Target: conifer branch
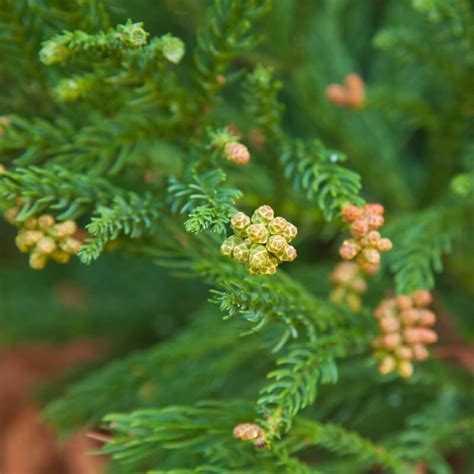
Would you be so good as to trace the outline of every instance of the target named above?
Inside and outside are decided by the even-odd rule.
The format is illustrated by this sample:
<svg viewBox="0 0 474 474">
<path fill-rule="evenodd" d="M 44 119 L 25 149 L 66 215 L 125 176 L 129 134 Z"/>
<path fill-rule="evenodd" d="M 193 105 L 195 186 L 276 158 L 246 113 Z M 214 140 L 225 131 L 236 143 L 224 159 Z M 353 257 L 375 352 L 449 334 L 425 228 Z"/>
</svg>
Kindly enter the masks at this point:
<svg viewBox="0 0 474 474">
<path fill-rule="evenodd" d="M 141 237 L 144 233 L 152 230 L 156 225 L 161 213 L 161 204 L 156 202 L 156 197 L 150 195 L 140 196 L 134 193 L 130 192 L 123 196 L 116 196 L 113 201 L 112 205 L 108 207 L 104 206 L 99 207 L 96 212 L 97 216 L 93 218 L 86 228 L 90 235 L 78 254 L 82 262 L 89 263 L 98 258 L 107 243 L 118 238 L 122 234 L 134 239 Z"/>
<path fill-rule="evenodd" d="M 389 258 L 391 270 L 395 273 L 395 279 L 396 289 L 399 294 L 408 294 L 417 289 L 431 289 L 435 286 L 434 272 L 439 272 L 443 270 L 442 255 L 451 251 L 451 243 L 460 230 L 452 224 L 452 211 L 444 207 L 437 207 L 433 209 L 429 209 L 421 214 L 406 219 L 396 226 L 394 237 L 396 244 Z"/>
<path fill-rule="evenodd" d="M 66 62 L 75 57 L 84 53 L 89 54 L 103 55 L 109 57 L 113 54 L 119 55 L 125 50 L 129 48 L 138 48 L 146 44 L 147 40 L 148 34 L 143 28 L 143 23 L 133 23 L 129 20 L 127 23 L 97 34 L 88 34 L 82 31 L 66 32 L 51 39 L 45 42 L 39 54 L 40 59 L 44 64 L 49 65 Z"/>
<path fill-rule="evenodd" d="M 352 456 L 358 464 L 357 469 L 354 464 L 354 472 L 372 467 L 374 465 L 380 465 L 392 472 L 396 474 L 411 474 L 414 468 L 408 464 L 402 459 L 391 453 L 391 451 L 367 439 L 362 437 L 355 432 L 347 430 L 340 426 L 332 424 L 324 424 L 304 419 L 299 419 L 291 433 L 291 437 L 288 443 L 290 452 L 292 440 L 305 440 L 301 443 L 298 442 L 298 449 L 313 445 L 319 445 L 339 455 Z"/>
<path fill-rule="evenodd" d="M 361 180 L 358 174 L 338 164 L 347 160 L 343 153 L 326 148 L 320 140 L 290 140 L 282 130 L 281 120 L 284 107 L 280 103 L 277 96 L 281 85 L 272 79 L 272 70 L 258 66 L 247 78 L 244 97 L 248 114 L 252 117 L 256 117 L 256 122 L 266 136 L 273 152 L 278 153 L 285 177 L 290 181 L 295 189 L 303 191 L 309 200 L 315 200 L 317 206 L 323 213 L 326 220 L 332 220 L 344 205 L 349 203 L 362 204 L 363 202 L 359 195 L 361 188 Z"/>
<path fill-rule="evenodd" d="M 74 173 L 60 166 L 54 166 L 50 168 L 41 168 L 32 166 L 27 168 L 17 168 L 0 175 L 0 199 L 4 201 L 13 207 L 18 199 L 21 199 L 20 212 L 17 218 L 18 222 L 47 210 L 62 211 L 56 217 L 60 220 L 75 219 L 98 204 L 109 202 L 112 196 L 119 191 L 108 182 L 100 178 Z"/>
<path fill-rule="evenodd" d="M 215 0 L 207 12 L 206 23 L 197 36 L 197 47 L 193 57 L 196 69 L 196 79 L 200 92 L 198 102 L 203 105 L 211 103 L 217 93 L 223 86 L 220 76 L 224 75 L 228 66 L 235 56 L 249 50 L 256 45 L 258 39 L 251 30 L 254 23 L 270 9 L 270 0 Z"/>
<path fill-rule="evenodd" d="M 319 337 L 317 342 L 295 342 L 287 349 L 286 354 L 277 360 L 277 367 L 267 375 L 269 383 L 262 388 L 257 403 L 257 410 L 267 428 L 268 439 L 277 438 L 291 429 L 293 419 L 299 411 L 312 404 L 316 398 L 319 384 L 336 383 L 338 378 L 336 358 L 353 356 L 358 352 L 366 350 L 371 341 L 365 330 L 354 328 L 345 329 L 341 328 L 337 333 L 331 335 Z"/>
<path fill-rule="evenodd" d="M 238 315 L 252 324 L 251 332 L 260 331 L 270 323 L 276 323 L 281 329 L 274 351 L 279 349 L 290 338 L 296 338 L 302 336 L 315 343 L 320 332 L 325 332 L 339 324 L 343 324 L 345 320 L 345 315 L 331 305 L 311 295 L 296 282 L 281 273 L 269 281 L 266 277 L 254 278 L 249 277 L 237 280 L 225 280 L 220 282 L 218 290 L 211 290 L 214 295 L 211 301 L 216 304 L 226 313 L 228 318 Z"/>
<path fill-rule="evenodd" d="M 239 401 L 228 401 L 222 402 L 213 402 L 201 403 L 195 406 L 170 406 L 159 409 L 138 410 L 127 414 L 111 414 L 105 417 L 104 421 L 112 424 L 113 430 L 116 435 L 111 443 L 102 449 L 102 453 L 111 454 L 113 458 L 132 462 L 150 456 L 160 450 L 174 450 L 186 448 L 188 467 L 198 466 L 216 459 L 224 469 L 228 466 L 245 466 L 244 462 L 252 459 L 252 454 L 245 446 L 232 438 L 232 429 L 240 420 L 249 417 L 249 405 Z M 253 465 L 258 464 L 254 458 Z"/>
<path fill-rule="evenodd" d="M 207 171 L 201 174 L 194 173 L 191 180 L 187 182 L 181 182 L 175 178 L 171 178 L 168 190 L 172 197 L 172 211 L 188 215 L 185 225 L 186 232 L 198 233 L 207 229 L 217 234 L 224 234 L 226 230 L 225 226 L 236 211 L 234 204 L 243 195 L 239 190 L 225 187 L 226 175 L 221 169 Z"/>
<path fill-rule="evenodd" d="M 247 115 L 254 118 L 259 130 L 265 135 L 267 141 L 272 142 L 283 139 L 282 135 L 281 124 L 284 107 L 278 100 L 278 94 L 282 87 L 282 83 L 273 79 L 273 70 L 258 64 L 253 71 L 247 75 L 246 79 L 243 85 L 243 96 Z"/>
<path fill-rule="evenodd" d="M 358 174 L 338 164 L 347 159 L 344 155 L 336 151 L 327 149 L 320 141 L 314 140 L 307 142 L 299 140 L 287 145 L 281 154 L 280 158 L 285 170 L 286 177 L 292 181 L 294 187 L 305 191 L 308 199 L 314 199 L 327 220 L 332 220 L 335 214 L 339 212 L 341 208 L 350 203 L 360 206 L 364 202 L 359 195 L 361 188 L 361 180 Z"/>
<path fill-rule="evenodd" d="M 13 161 L 16 165 L 23 166 L 40 163 L 48 160 L 59 154 L 64 147 L 73 140 L 75 132 L 74 128 L 68 120 L 61 117 L 54 121 L 37 118 L 27 120 L 18 116 L 10 116 L 11 123 L 6 129 L 0 141 L 0 155 L 4 156 L 6 161 Z"/>
</svg>

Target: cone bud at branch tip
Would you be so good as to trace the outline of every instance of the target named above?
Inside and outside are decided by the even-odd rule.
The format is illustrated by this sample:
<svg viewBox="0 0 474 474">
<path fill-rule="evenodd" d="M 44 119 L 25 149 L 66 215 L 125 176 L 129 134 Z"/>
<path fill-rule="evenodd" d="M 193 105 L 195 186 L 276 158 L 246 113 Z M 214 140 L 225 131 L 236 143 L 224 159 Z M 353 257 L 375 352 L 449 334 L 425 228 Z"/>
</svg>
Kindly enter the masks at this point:
<svg viewBox="0 0 474 474">
<path fill-rule="evenodd" d="M 325 92 L 328 99 L 335 104 L 341 107 L 356 109 L 362 108 L 365 100 L 365 84 L 361 77 L 355 73 L 347 74 L 343 85 L 337 84 L 329 84 L 326 88 Z"/>
<path fill-rule="evenodd" d="M 250 158 L 250 152 L 246 146 L 240 143 L 236 142 L 230 142 L 225 145 L 224 150 L 224 155 L 226 159 L 238 165 L 245 165 L 249 162 Z"/>
<path fill-rule="evenodd" d="M 254 423 L 242 423 L 233 428 L 233 436 L 237 439 L 246 442 L 253 442 L 254 446 L 259 449 L 268 447 L 268 444 L 266 440 L 266 434 L 264 430 L 258 425 Z"/>
</svg>

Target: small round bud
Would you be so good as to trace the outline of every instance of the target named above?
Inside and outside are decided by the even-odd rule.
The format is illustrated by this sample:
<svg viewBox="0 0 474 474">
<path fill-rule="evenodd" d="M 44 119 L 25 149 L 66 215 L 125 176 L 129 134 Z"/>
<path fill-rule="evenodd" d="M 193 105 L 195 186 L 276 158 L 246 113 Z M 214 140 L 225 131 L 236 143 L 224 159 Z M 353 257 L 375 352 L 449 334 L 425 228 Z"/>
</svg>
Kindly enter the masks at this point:
<svg viewBox="0 0 474 474">
<path fill-rule="evenodd" d="M 339 250 L 339 253 L 341 257 L 345 260 L 350 260 L 354 258 L 360 251 L 361 250 L 361 246 L 355 240 L 351 239 L 349 240 L 345 240 L 342 244 Z"/>
<path fill-rule="evenodd" d="M 4 216 L 8 223 L 13 224 L 13 225 L 17 224 L 16 219 L 20 212 L 20 209 L 16 207 L 14 207 L 6 210 Z"/>
<path fill-rule="evenodd" d="M 412 293 L 412 298 L 415 306 L 420 307 L 425 307 L 432 303 L 432 295 L 426 290 L 417 290 Z"/>
<path fill-rule="evenodd" d="M 419 342 L 426 344 L 431 344 L 437 341 L 438 339 L 437 333 L 434 330 L 425 328 L 420 328 L 418 329 L 419 333 Z"/>
<path fill-rule="evenodd" d="M 365 248 L 361 251 L 360 258 L 365 260 L 368 264 L 376 265 L 380 263 L 380 254 L 376 249 L 370 248 Z"/>
<path fill-rule="evenodd" d="M 369 263 L 363 259 L 361 260 L 357 260 L 360 269 L 366 274 L 370 276 L 375 274 L 378 272 L 380 265 L 379 263 Z"/>
<path fill-rule="evenodd" d="M 161 38 L 161 49 L 164 57 L 171 63 L 175 64 L 179 63 L 184 55 L 185 51 L 185 46 L 182 40 L 176 37 L 170 35 L 166 35 Z"/>
<path fill-rule="evenodd" d="M 367 289 L 367 283 L 364 279 L 360 278 L 357 278 L 350 283 L 349 287 L 355 291 L 355 292 L 360 294 L 365 292 Z"/>
<path fill-rule="evenodd" d="M 24 253 L 27 252 L 42 239 L 44 235 L 41 231 L 33 230 L 21 230 L 15 239 L 15 242 L 19 250 Z"/>
<path fill-rule="evenodd" d="M 263 429 L 259 425 L 252 423 L 243 423 L 236 426 L 233 431 L 233 436 L 237 439 L 244 441 L 253 441 L 258 439 L 262 439 L 265 437 L 265 433 Z"/>
<path fill-rule="evenodd" d="M 48 259 L 47 255 L 37 252 L 32 252 L 30 255 L 29 260 L 29 264 L 32 269 L 35 269 L 40 270 L 45 268 Z"/>
<path fill-rule="evenodd" d="M 397 357 L 398 358 L 404 360 L 411 360 L 413 357 L 413 353 L 411 348 L 407 346 L 400 346 L 395 349 L 395 353 Z"/>
<path fill-rule="evenodd" d="M 401 360 L 403 361 L 399 361 L 397 369 L 400 376 L 404 378 L 410 378 L 412 375 L 414 370 L 413 365 L 410 361 L 406 360 Z"/>
<path fill-rule="evenodd" d="M 36 251 L 43 254 L 48 255 L 52 253 L 55 249 L 56 248 L 56 244 L 54 240 L 50 237 L 44 236 L 41 240 L 40 239 L 36 245 Z"/>
<path fill-rule="evenodd" d="M 247 239 L 241 243 L 235 246 L 233 250 L 233 257 L 240 263 L 247 263 L 249 259 L 249 255 L 251 246 L 251 242 Z"/>
<path fill-rule="evenodd" d="M 54 260 L 56 262 L 61 264 L 65 264 L 69 262 L 71 256 L 69 253 L 62 251 L 54 251 L 54 252 L 50 254 L 50 258 Z"/>
<path fill-rule="evenodd" d="M 267 228 L 262 222 L 258 224 L 251 224 L 246 230 L 247 235 L 250 240 L 255 243 L 261 244 L 265 244 L 268 240 L 269 236 L 269 232 Z"/>
<path fill-rule="evenodd" d="M 78 254 L 82 246 L 82 242 L 80 240 L 70 237 L 67 238 L 60 242 L 60 245 L 61 249 L 67 253 L 74 255 Z"/>
<path fill-rule="evenodd" d="M 224 155 L 226 159 L 235 163 L 239 165 L 243 165 L 247 164 L 250 159 L 250 154 L 248 148 L 244 145 L 240 143 L 236 142 L 230 142 L 225 145 L 224 150 Z"/>
<path fill-rule="evenodd" d="M 400 318 L 402 322 L 405 326 L 412 326 L 418 322 L 419 315 L 417 310 L 415 309 L 408 309 L 401 312 Z"/>
<path fill-rule="evenodd" d="M 379 372 L 383 375 L 387 374 L 395 370 L 396 366 L 396 361 L 394 357 L 390 356 L 385 356 L 380 363 L 378 368 Z"/>
<path fill-rule="evenodd" d="M 378 243 L 377 245 L 377 249 L 381 252 L 386 252 L 390 251 L 393 247 L 392 241 L 390 239 L 386 238 L 382 238 Z"/>
<path fill-rule="evenodd" d="M 50 228 L 49 232 L 52 236 L 60 238 L 73 235 L 77 230 L 77 225 L 73 220 L 69 220 L 56 224 Z"/>
<path fill-rule="evenodd" d="M 265 266 L 269 265 L 269 255 L 266 249 L 263 245 L 258 245 L 250 250 L 249 259 L 249 265 L 254 268 L 261 270 Z"/>
<path fill-rule="evenodd" d="M 380 319 L 384 317 L 393 313 L 391 309 L 391 307 L 390 300 L 383 300 L 377 307 L 374 312 L 375 318 Z"/>
<path fill-rule="evenodd" d="M 284 251 L 287 246 L 287 242 L 282 236 L 278 235 L 274 235 L 270 236 L 266 245 L 267 250 L 272 253 L 278 255 L 282 252 Z"/>
<path fill-rule="evenodd" d="M 53 216 L 49 214 L 42 214 L 38 219 L 38 225 L 41 230 L 45 230 L 49 228 L 55 224 L 55 220 Z"/>
<path fill-rule="evenodd" d="M 357 275 L 359 271 L 357 265 L 351 262 L 342 262 L 337 264 L 333 271 L 330 275 L 331 282 L 344 285 L 350 282 L 352 283 L 354 279 Z"/>
<path fill-rule="evenodd" d="M 422 344 L 414 344 L 412 348 L 413 353 L 415 360 L 416 360 L 420 361 L 425 360 L 429 357 L 429 353 L 426 347 Z"/>
<path fill-rule="evenodd" d="M 232 257 L 234 247 L 242 242 L 242 239 L 234 235 L 228 238 L 221 244 L 220 251 L 221 255 L 225 256 L 226 257 Z"/>
<path fill-rule="evenodd" d="M 362 303 L 361 299 L 357 294 L 353 293 L 348 293 L 346 296 L 346 303 L 349 308 L 350 309 L 355 312 L 361 311 Z"/>
<path fill-rule="evenodd" d="M 339 106 L 346 106 L 348 101 L 348 95 L 346 90 L 343 86 L 336 84 L 331 84 L 326 87 L 325 92 L 326 96 L 330 101 Z"/>
<path fill-rule="evenodd" d="M 347 75 L 345 81 L 346 98 L 346 102 L 344 105 L 350 108 L 357 109 L 361 108 L 363 106 L 365 93 L 365 85 L 363 80 L 357 73 L 352 73 Z"/>
<path fill-rule="evenodd" d="M 296 248 L 290 245 L 287 245 L 281 254 L 278 255 L 281 260 L 283 261 L 290 262 L 294 261 L 297 257 L 297 253 Z"/>
<path fill-rule="evenodd" d="M 403 332 L 403 337 L 404 341 L 411 345 L 416 344 L 422 342 L 422 333 L 421 333 L 419 328 L 413 327 L 411 328 L 405 329 Z"/>
<path fill-rule="evenodd" d="M 385 316 L 379 321 L 379 325 L 382 330 L 387 333 L 392 333 L 398 330 L 400 326 L 399 320 L 396 317 L 392 316 Z"/>
<path fill-rule="evenodd" d="M 363 212 L 364 211 L 360 208 L 354 205 L 348 205 L 342 209 L 342 215 L 344 222 L 349 223 L 354 221 L 358 219 L 362 216 Z"/>
<path fill-rule="evenodd" d="M 368 214 L 372 214 L 384 216 L 384 208 L 381 204 L 375 203 L 369 203 L 364 205 L 363 210 Z"/>
<path fill-rule="evenodd" d="M 30 230 L 34 230 L 37 229 L 38 223 L 37 219 L 33 217 L 26 219 L 23 223 L 23 227 L 26 229 Z"/>
<path fill-rule="evenodd" d="M 366 218 L 367 223 L 370 230 L 375 230 L 381 228 L 384 223 L 384 217 L 380 215 L 376 214 L 368 214 Z"/>
<path fill-rule="evenodd" d="M 275 217 L 275 218 L 271 220 L 268 226 L 269 230 L 272 235 L 282 234 L 286 231 L 288 226 L 288 222 L 285 218 L 281 217 Z"/>
<path fill-rule="evenodd" d="M 231 226 L 234 231 L 237 235 L 244 235 L 245 233 L 246 228 L 250 225 L 250 219 L 247 215 L 242 212 L 237 212 L 231 219 Z"/>
<path fill-rule="evenodd" d="M 269 224 L 274 218 L 274 212 L 272 208 L 268 205 L 263 205 L 256 209 L 251 219 L 252 223 L 258 223 Z"/>
<path fill-rule="evenodd" d="M 419 324 L 423 326 L 431 326 L 436 323 L 436 318 L 435 314 L 431 311 L 427 309 L 421 309 L 418 311 L 419 319 Z"/>
<path fill-rule="evenodd" d="M 382 346 L 386 349 L 393 349 L 398 346 L 401 342 L 401 338 L 400 334 L 396 333 L 389 333 L 391 334 L 386 334 L 382 339 Z"/>
<path fill-rule="evenodd" d="M 364 247 L 365 246 L 377 247 L 381 239 L 381 234 L 377 231 L 374 230 L 370 231 L 362 238 L 361 243 Z"/>
<path fill-rule="evenodd" d="M 396 297 L 396 303 L 398 307 L 401 311 L 411 309 L 413 305 L 412 302 L 411 298 L 405 295 L 400 295 Z"/>
<path fill-rule="evenodd" d="M 297 227 L 291 223 L 288 222 L 288 226 L 282 234 L 288 243 L 291 243 L 297 235 L 298 231 Z"/>
<path fill-rule="evenodd" d="M 367 218 L 360 218 L 356 220 L 350 225 L 350 231 L 353 237 L 357 238 L 361 238 L 363 237 L 368 233 L 369 229 L 369 224 Z"/>
</svg>

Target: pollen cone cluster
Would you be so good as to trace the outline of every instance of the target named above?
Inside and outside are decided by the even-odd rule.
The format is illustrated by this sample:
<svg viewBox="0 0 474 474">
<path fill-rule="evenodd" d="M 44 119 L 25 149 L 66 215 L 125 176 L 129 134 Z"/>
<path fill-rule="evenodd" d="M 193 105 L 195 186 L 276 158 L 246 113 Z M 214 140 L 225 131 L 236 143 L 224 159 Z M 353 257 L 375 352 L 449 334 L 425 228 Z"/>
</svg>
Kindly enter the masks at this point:
<svg viewBox="0 0 474 474">
<path fill-rule="evenodd" d="M 30 267 L 34 269 L 44 269 L 49 259 L 60 263 L 67 263 L 71 256 L 78 253 L 83 242 L 73 236 L 78 230 L 75 222 L 71 220 L 57 223 L 52 215 L 44 214 L 37 218 L 32 217 L 22 222 L 17 222 L 17 217 L 19 213 L 19 208 L 14 207 L 7 210 L 5 216 L 8 222 L 19 227 L 19 231 L 15 240 L 17 246 L 21 252 L 30 254 L 29 261 Z"/>
<path fill-rule="evenodd" d="M 350 262 L 342 262 L 337 264 L 330 276 L 330 280 L 334 287 L 330 294 L 330 299 L 333 303 L 346 305 L 353 311 L 360 311 L 362 304 L 361 296 L 367 289 L 367 284 L 357 264 Z"/>
<path fill-rule="evenodd" d="M 296 259 L 297 254 L 296 249 L 289 243 L 297 236 L 297 228 L 283 217 L 274 217 L 274 210 L 269 205 L 261 205 L 254 213 L 251 218 L 241 212 L 236 213 L 231 220 L 231 224 L 234 234 L 223 242 L 220 249 L 222 255 L 236 260 L 240 263 L 245 264 L 249 272 L 254 275 L 271 275 L 275 273 L 279 264 L 286 261 L 290 262 Z"/>
<path fill-rule="evenodd" d="M 376 358 L 380 360 L 379 372 L 385 374 L 396 370 L 402 377 L 409 378 L 413 372 L 413 361 L 423 361 L 430 355 L 425 345 L 437 342 L 437 333 L 431 327 L 436 321 L 436 315 L 427 307 L 433 299 L 427 290 L 419 290 L 414 292 L 410 296 L 401 295 L 394 298 L 383 300 L 376 309 L 374 314 L 378 321 L 382 333 L 373 343 L 376 353 Z"/>
<path fill-rule="evenodd" d="M 344 241 L 339 250 L 340 256 L 345 260 L 355 260 L 360 269 L 365 273 L 369 275 L 373 275 L 379 270 L 380 264 L 380 253 L 389 251 L 392 247 L 392 243 L 390 239 L 386 238 L 382 238 L 378 230 L 384 223 L 384 209 L 382 205 L 378 204 L 367 204 L 362 207 L 358 207 L 354 205 L 350 205 L 344 208 L 342 212 L 344 222 L 349 224 L 350 231 L 352 238 Z"/>
</svg>

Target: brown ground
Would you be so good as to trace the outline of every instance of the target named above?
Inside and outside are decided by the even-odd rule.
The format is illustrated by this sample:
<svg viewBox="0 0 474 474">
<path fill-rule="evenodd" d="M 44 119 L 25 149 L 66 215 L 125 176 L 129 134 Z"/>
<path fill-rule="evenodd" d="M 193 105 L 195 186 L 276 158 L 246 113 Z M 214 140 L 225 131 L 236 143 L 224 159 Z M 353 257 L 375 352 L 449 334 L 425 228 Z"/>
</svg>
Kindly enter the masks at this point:
<svg viewBox="0 0 474 474">
<path fill-rule="evenodd" d="M 100 447 L 96 441 L 86 438 L 82 432 L 76 434 L 65 442 L 59 442 L 52 429 L 42 422 L 40 416 L 40 408 L 32 401 L 31 396 L 35 389 L 47 379 L 58 375 L 75 365 L 98 357 L 104 350 L 97 342 L 79 340 L 60 347 L 37 343 L 28 343 L 8 350 L 0 347 L 0 474 L 94 474 L 102 471 L 105 463 L 103 458 L 85 454 Z"/>
</svg>

